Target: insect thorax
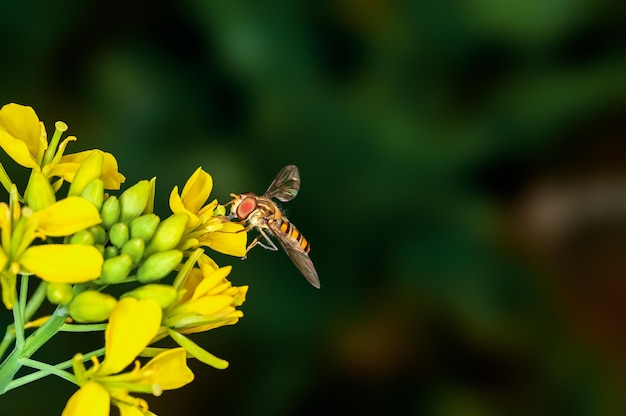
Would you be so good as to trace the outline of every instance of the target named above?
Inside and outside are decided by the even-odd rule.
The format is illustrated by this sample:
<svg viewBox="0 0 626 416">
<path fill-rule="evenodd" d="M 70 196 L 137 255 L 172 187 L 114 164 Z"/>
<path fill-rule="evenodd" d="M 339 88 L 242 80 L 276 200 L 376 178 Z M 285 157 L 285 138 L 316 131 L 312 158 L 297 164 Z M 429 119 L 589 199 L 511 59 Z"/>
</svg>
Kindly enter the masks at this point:
<svg viewBox="0 0 626 416">
<path fill-rule="evenodd" d="M 257 206 L 255 210 L 251 213 L 247 220 L 251 225 L 256 226 L 263 226 L 270 222 L 273 222 L 282 218 L 282 214 L 280 209 L 274 202 L 267 198 L 261 197 L 257 197 Z"/>
</svg>

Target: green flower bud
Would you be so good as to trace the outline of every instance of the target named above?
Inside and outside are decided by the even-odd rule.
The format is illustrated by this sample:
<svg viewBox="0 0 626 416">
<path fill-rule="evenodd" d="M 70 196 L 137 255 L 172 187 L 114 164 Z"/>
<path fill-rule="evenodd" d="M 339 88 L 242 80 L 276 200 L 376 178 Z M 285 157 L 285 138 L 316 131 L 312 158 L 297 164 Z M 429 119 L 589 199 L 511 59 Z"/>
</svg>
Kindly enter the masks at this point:
<svg viewBox="0 0 626 416">
<path fill-rule="evenodd" d="M 81 230 L 75 234 L 71 237 L 70 242 L 72 244 L 89 245 L 93 245 L 95 242 L 95 238 L 93 234 L 87 230 Z"/>
<path fill-rule="evenodd" d="M 147 204 L 150 191 L 150 183 L 146 180 L 142 180 L 137 183 L 123 192 L 119 199 L 121 210 L 121 222 L 127 222 L 141 215 L 143 212 Z"/>
<path fill-rule="evenodd" d="M 102 244 L 94 244 L 94 247 L 106 258 L 104 255 L 105 253 L 105 246 Z"/>
<path fill-rule="evenodd" d="M 117 223 L 120 217 L 121 209 L 120 202 L 116 196 L 111 196 L 104 201 L 100 212 L 102 220 L 102 226 L 106 229 L 110 228 L 113 224 Z"/>
<path fill-rule="evenodd" d="M 132 238 L 125 243 L 121 250 L 121 253 L 128 255 L 132 258 L 134 264 L 138 264 L 142 258 L 144 253 L 145 245 L 144 239 L 136 238 Z"/>
<path fill-rule="evenodd" d="M 93 234 L 96 243 L 99 244 L 103 244 L 105 243 L 107 239 L 107 235 L 106 231 L 102 226 L 98 225 L 89 228 L 88 231 Z"/>
<path fill-rule="evenodd" d="M 149 182 L 149 189 L 147 201 L 146 205 L 144 209 L 143 214 L 149 214 L 154 212 L 155 187 L 156 181 L 156 177 L 153 177 Z"/>
<path fill-rule="evenodd" d="M 68 307 L 69 314 L 76 322 L 85 323 L 89 323 L 100 322 L 106 320 L 118 301 L 113 296 L 93 290 L 89 290 L 80 293 L 73 298 Z"/>
<path fill-rule="evenodd" d="M 182 251 L 176 250 L 171 250 L 167 251 L 164 251 L 153 254 L 145 260 L 143 264 L 141 264 L 137 272 L 137 278 L 139 282 L 144 283 L 152 282 L 160 279 L 166 276 L 178 266 L 182 260 L 183 255 Z"/>
<path fill-rule="evenodd" d="M 48 300 L 53 304 L 67 304 L 72 300 L 73 296 L 72 286 L 70 284 L 64 283 L 49 282 L 46 287 L 46 291 Z"/>
<path fill-rule="evenodd" d="M 103 263 L 101 275 L 99 280 L 105 283 L 110 283 L 112 284 L 121 282 L 128 276 L 133 266 L 133 260 L 128 254 L 121 254 L 117 256 L 108 258 Z"/>
<path fill-rule="evenodd" d="M 217 217 L 226 215 L 226 208 L 223 206 L 225 205 L 218 205 L 215 209 L 212 215 Z"/>
<path fill-rule="evenodd" d="M 104 157 L 101 151 L 93 150 L 85 160 L 81 163 L 74 176 L 68 192 L 68 196 L 79 196 L 83 191 L 94 179 L 99 179 L 102 175 L 103 163 Z"/>
<path fill-rule="evenodd" d="M 39 171 L 33 170 L 30 177 L 25 193 L 24 197 L 27 205 L 35 211 L 39 211 L 44 209 L 56 202 L 55 193 L 47 178 Z"/>
<path fill-rule="evenodd" d="M 117 247 L 113 246 L 106 246 L 104 249 L 103 257 L 106 259 L 114 257 L 118 255 L 119 255 L 119 250 Z"/>
<path fill-rule="evenodd" d="M 160 218 L 155 214 L 147 214 L 136 218 L 131 221 L 129 225 L 131 238 L 140 238 L 146 242 L 150 240 L 153 236 L 160 222 Z"/>
<path fill-rule="evenodd" d="M 121 298 L 130 297 L 141 300 L 142 299 L 153 299 L 158 302 L 162 309 L 164 309 L 172 305 L 177 299 L 177 290 L 171 286 L 162 284 L 146 284 L 122 295 Z"/>
<path fill-rule="evenodd" d="M 81 194 L 82 197 L 90 202 L 99 210 L 102 206 L 104 198 L 104 184 L 103 180 L 98 178 L 93 180 L 89 185 L 87 185 Z"/>
<path fill-rule="evenodd" d="M 146 254 L 149 255 L 153 253 L 170 250 L 176 247 L 183 236 L 188 219 L 187 214 L 174 214 L 161 222 L 157 228 L 153 237 L 146 248 Z"/>
<path fill-rule="evenodd" d="M 109 232 L 109 238 L 112 244 L 114 244 L 118 249 L 122 247 L 129 239 L 129 227 L 124 223 L 115 223 L 111 228 Z"/>
</svg>

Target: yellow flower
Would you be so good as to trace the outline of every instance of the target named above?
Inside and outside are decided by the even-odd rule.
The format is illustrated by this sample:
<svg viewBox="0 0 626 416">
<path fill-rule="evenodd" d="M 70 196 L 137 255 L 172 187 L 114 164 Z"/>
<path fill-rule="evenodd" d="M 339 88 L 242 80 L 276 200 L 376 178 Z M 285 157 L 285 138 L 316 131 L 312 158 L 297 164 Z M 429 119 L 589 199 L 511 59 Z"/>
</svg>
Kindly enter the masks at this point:
<svg viewBox="0 0 626 416">
<path fill-rule="evenodd" d="M 233 325 L 243 316 L 243 312 L 235 308 L 244 304 L 248 286 L 233 287 L 230 281 L 226 278 L 232 270 L 232 266 L 218 267 L 207 255 L 201 255 L 198 261 L 199 268 L 194 268 L 183 278 L 174 282 L 174 286 L 182 295 L 178 302 L 168 308 L 164 312 L 164 324 L 180 333 L 186 334 L 202 332 L 225 325 Z"/>
<path fill-rule="evenodd" d="M 119 189 L 125 178 L 118 171 L 117 160 L 110 154 L 96 149 L 63 156 L 66 147 L 70 141 L 75 141 L 77 137 L 71 136 L 59 143 L 62 133 L 67 130 L 67 124 L 60 122 L 56 122 L 56 130 L 52 140 L 48 143 L 45 127 L 32 108 L 12 103 L 4 106 L 0 109 L 0 147 L 16 162 L 25 167 L 42 171 L 47 178 L 58 177 L 71 183 L 75 174 L 83 161 L 93 152 L 101 152 L 104 158 L 102 177 L 105 189 Z"/>
<path fill-rule="evenodd" d="M 189 268 L 201 251 L 196 251 L 178 275 L 173 285 L 179 293 L 179 300 L 165 309 L 163 317 L 163 325 L 156 339 L 158 339 L 168 334 L 194 357 L 217 368 L 224 368 L 229 364 L 207 352 L 183 335 L 205 331 L 226 325 L 233 325 L 243 316 L 243 312 L 236 308 L 244 303 L 248 286 L 234 287 L 226 278 L 231 270 L 232 266 L 219 267 L 207 256 L 202 254 L 198 260 L 199 268 Z"/>
<path fill-rule="evenodd" d="M 188 216 L 187 231 L 183 239 L 182 245 L 184 250 L 205 246 L 209 247 L 216 251 L 235 256 L 242 257 L 246 254 L 247 236 L 242 225 L 225 221 L 214 213 L 219 204 L 216 199 L 205 205 L 212 189 L 212 179 L 210 175 L 199 167 L 191 176 L 186 183 L 180 195 L 177 186 L 171 191 L 169 203 L 173 213 L 183 213 Z"/>
<path fill-rule="evenodd" d="M 82 354 L 78 354 L 74 357 L 73 362 L 77 382 L 81 387 L 69 400 L 62 416 L 81 416 L 87 414 L 95 416 L 108 416 L 111 403 L 119 407 L 122 415 L 148 414 L 148 406 L 145 400 L 131 396 L 129 392 L 150 393 L 158 397 L 163 391 L 179 388 L 191 382 L 194 378 L 193 374 L 186 364 L 186 353 L 183 347 L 167 350 L 157 355 L 142 368 L 137 360 L 132 371 L 121 373 L 147 347 L 158 331 L 162 317 L 161 309 L 157 302 L 151 299 L 138 300 L 130 297 L 120 300 L 111 314 L 105 334 L 105 357 L 102 363 L 93 357 L 94 366 L 87 371 L 84 366 Z"/>
<path fill-rule="evenodd" d="M 96 279 L 100 274 L 103 258 L 99 251 L 93 246 L 70 244 L 53 244 L 31 245 L 36 238 L 67 236 L 100 223 L 101 219 L 97 210 L 92 204 L 80 197 L 70 197 L 54 203 L 35 213 L 28 207 L 21 208 L 17 200 L 17 191 L 13 185 L 10 205 L 0 202 L 0 280 L 3 302 L 7 309 L 11 309 L 15 301 L 16 274 L 21 273 L 32 273 L 49 282 L 68 283 L 79 283 Z"/>
</svg>

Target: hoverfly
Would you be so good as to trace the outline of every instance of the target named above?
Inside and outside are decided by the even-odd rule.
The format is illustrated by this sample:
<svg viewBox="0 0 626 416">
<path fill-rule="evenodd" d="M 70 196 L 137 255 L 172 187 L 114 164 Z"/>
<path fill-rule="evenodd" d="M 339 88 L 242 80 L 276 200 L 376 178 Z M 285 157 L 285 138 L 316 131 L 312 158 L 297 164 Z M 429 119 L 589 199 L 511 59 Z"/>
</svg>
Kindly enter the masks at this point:
<svg viewBox="0 0 626 416">
<path fill-rule="evenodd" d="M 274 251 L 279 250 L 265 231 L 274 236 L 295 265 L 308 281 L 316 288 L 320 288 L 320 282 L 314 266 L 308 254 L 310 250 L 310 244 L 296 228 L 284 215 L 272 198 L 285 202 L 289 201 L 295 198 L 300 188 L 300 177 L 298 169 L 295 165 L 288 165 L 280 170 L 264 194 L 260 196 L 250 192 L 238 195 L 232 194 L 230 219 L 236 218 L 248 224 L 245 230 L 255 228 L 260 234 L 250 244 L 247 248 L 246 253 L 258 244 L 264 248 Z M 260 242 L 261 236 L 264 242 Z"/>
</svg>

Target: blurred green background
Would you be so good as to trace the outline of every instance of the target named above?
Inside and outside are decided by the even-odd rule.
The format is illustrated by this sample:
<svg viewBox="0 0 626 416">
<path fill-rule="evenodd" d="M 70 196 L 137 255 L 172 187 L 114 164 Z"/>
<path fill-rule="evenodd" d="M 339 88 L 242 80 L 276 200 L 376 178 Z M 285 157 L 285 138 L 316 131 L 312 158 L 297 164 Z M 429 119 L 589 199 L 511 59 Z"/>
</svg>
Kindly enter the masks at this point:
<svg viewBox="0 0 626 416">
<path fill-rule="evenodd" d="M 358 0 L 304 2 L 272 1 L 87 2 L 63 0 L 2 3 L 0 10 L 1 43 L 0 104 L 12 102 L 33 106 L 50 131 L 56 119 L 67 122 L 79 141 L 70 145 L 70 152 L 97 147 L 115 154 L 129 185 L 157 175 L 157 213 L 166 217 L 168 193 L 201 165 L 214 176 L 214 196 L 226 203 L 230 192 L 263 192 L 282 165 L 297 164 L 303 184 L 299 197 L 284 206 L 287 214 L 309 240 L 322 285 L 319 291 L 309 286 L 284 254 L 255 249 L 246 261 L 215 255 L 219 264 L 233 264 L 232 282 L 251 286 L 241 322 L 193 338 L 232 365 L 222 372 L 191 362 L 197 381 L 183 389 L 148 398 L 151 410 L 160 415 L 233 415 L 404 414 L 448 416 L 555 414 L 582 415 L 626 414 L 626 148 L 624 120 L 626 58 L 621 52 L 624 29 L 617 2 L 588 0 L 542 1 L 467 0 L 463 2 Z M 0 413 L 9 415 L 59 414 L 75 387 L 61 380 L 47 379 L 0 396 Z M 47 353 L 54 362 L 98 345 L 100 334 L 58 336 Z"/>
</svg>

